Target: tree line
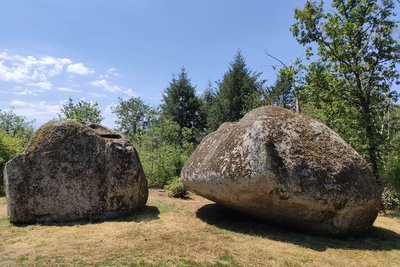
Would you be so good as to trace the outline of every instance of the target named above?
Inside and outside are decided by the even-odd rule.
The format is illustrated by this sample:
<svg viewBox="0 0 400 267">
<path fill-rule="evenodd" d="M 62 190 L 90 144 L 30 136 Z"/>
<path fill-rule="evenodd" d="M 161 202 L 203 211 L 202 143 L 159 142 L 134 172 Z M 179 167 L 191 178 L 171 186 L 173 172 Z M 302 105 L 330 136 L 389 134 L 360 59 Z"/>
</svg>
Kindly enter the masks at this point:
<svg viewBox="0 0 400 267">
<path fill-rule="evenodd" d="M 399 84 L 399 72 L 397 68 L 400 61 L 400 49 L 398 31 L 398 22 L 395 18 L 395 3 L 390 0 L 333 0 L 330 8 L 325 6 L 323 1 L 309 1 L 294 11 L 295 22 L 291 28 L 291 33 L 297 41 L 305 47 L 306 58 L 295 58 L 291 63 L 282 62 L 277 55 L 265 54 L 278 62 L 277 77 L 273 85 L 267 86 L 266 81 L 261 79 L 261 73 L 251 70 L 239 49 L 220 81 L 210 82 L 202 94 L 198 95 L 185 68 L 173 77 L 163 94 L 162 104 L 157 107 L 151 107 L 139 98 L 119 99 L 113 111 L 117 118 L 117 130 L 124 134 L 134 142 L 139 153 L 151 186 L 162 187 L 178 176 L 185 161 L 204 135 L 217 129 L 223 122 L 239 120 L 246 113 L 253 108 L 264 105 L 280 106 L 312 117 L 324 123 L 339 134 L 368 161 L 374 174 L 385 189 L 385 193 L 393 196 L 390 201 L 400 203 L 394 192 L 400 192 L 400 107 L 397 103 L 398 94 L 393 88 L 395 84 Z M 83 101 L 75 103 L 71 100 L 61 108 L 60 118 L 65 118 L 100 123 L 103 119 L 97 103 L 90 103 Z M 1 128 L 8 136 L 15 137 L 9 130 Z M 32 132 L 31 124 L 27 123 L 28 132 Z"/>
</svg>

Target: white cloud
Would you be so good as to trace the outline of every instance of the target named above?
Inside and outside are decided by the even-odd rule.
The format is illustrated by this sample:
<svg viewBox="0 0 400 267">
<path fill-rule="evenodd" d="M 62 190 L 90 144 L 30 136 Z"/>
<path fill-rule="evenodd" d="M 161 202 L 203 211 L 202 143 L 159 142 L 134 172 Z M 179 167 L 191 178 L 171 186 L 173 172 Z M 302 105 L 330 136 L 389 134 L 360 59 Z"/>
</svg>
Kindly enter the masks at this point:
<svg viewBox="0 0 400 267">
<path fill-rule="evenodd" d="M 14 108 L 14 112 L 19 115 L 32 119 L 36 120 L 40 124 L 44 123 L 47 121 L 58 117 L 58 114 L 62 105 L 63 101 L 52 103 L 46 101 L 30 102 L 18 100 L 12 100 L 9 105 Z"/>
<path fill-rule="evenodd" d="M 114 93 L 120 92 L 121 93 L 127 94 L 129 96 L 136 96 L 136 93 L 130 88 L 126 88 L 122 86 L 115 85 L 111 85 L 106 79 L 100 79 L 102 80 L 97 80 L 90 82 L 90 86 L 91 85 L 102 88 L 107 91 Z"/>
<path fill-rule="evenodd" d="M 116 68 L 112 67 L 114 68 L 111 68 L 107 70 L 107 74 L 113 76 L 117 77 L 121 77 L 121 75 L 117 72 Z"/>
<path fill-rule="evenodd" d="M 46 57 L 42 57 L 40 61 L 43 65 L 54 65 L 59 64 L 63 65 L 72 64 L 72 61 L 70 59 L 66 58 L 56 58 L 48 56 L 44 56 Z"/>
<path fill-rule="evenodd" d="M 14 94 L 22 96 L 37 96 L 38 94 L 36 93 L 37 91 L 32 90 L 25 88 L 20 91 L 15 92 Z"/>
<path fill-rule="evenodd" d="M 0 80 L 2 80 L 8 82 L 20 82 L 28 78 L 28 71 L 26 66 L 13 67 L 9 67 L 5 65 L 3 61 L 0 61 Z"/>
<path fill-rule="evenodd" d="M 65 88 L 69 86 L 62 86 L 62 80 L 64 82 L 69 72 L 71 74 L 87 75 L 95 72 L 94 71 L 85 66 L 82 62 L 74 63 L 71 59 L 65 58 L 59 58 L 50 56 L 36 57 L 30 55 L 26 56 L 22 56 L 17 54 L 12 54 L 7 51 L 0 51 L 0 82 L 4 82 L 27 87 L 33 87 L 40 88 L 43 91 L 37 90 L 35 91 L 38 93 L 55 88 L 54 83 L 56 84 L 56 88 Z"/>
<path fill-rule="evenodd" d="M 90 93 L 90 95 L 96 98 L 104 98 L 108 96 L 106 94 L 96 93 Z"/>
<path fill-rule="evenodd" d="M 0 93 L 8 95 L 12 95 L 27 96 L 37 96 L 39 92 L 43 91 L 40 89 L 36 89 L 26 88 L 19 86 L 13 86 L 15 87 L 4 90 L 0 90 Z"/>
<path fill-rule="evenodd" d="M 38 87 L 45 90 L 48 90 L 52 89 L 53 86 L 51 82 L 45 81 L 41 81 L 43 82 L 32 83 L 28 83 L 29 87 L 30 86 Z"/>
<path fill-rule="evenodd" d="M 38 58 L 31 56 L 12 55 L 5 51 L 0 53 L 0 80 L 7 82 L 19 83 L 32 82 L 46 82 L 51 77 L 57 76 L 62 74 L 65 66 L 72 66 L 72 60 L 65 58 L 59 58 L 48 56 Z"/>
<path fill-rule="evenodd" d="M 127 89 L 122 92 L 124 93 L 131 97 L 137 97 L 137 94 L 130 88 Z"/>
<path fill-rule="evenodd" d="M 83 92 L 81 90 L 68 88 L 64 87 L 60 87 L 56 89 L 59 91 L 63 92 L 67 92 L 76 93 Z"/>
<path fill-rule="evenodd" d="M 99 81 L 100 80 L 105 79 L 115 78 L 119 78 L 122 76 L 117 72 L 116 68 L 112 67 L 113 68 L 109 68 L 105 73 L 98 76 Z"/>
<path fill-rule="evenodd" d="M 71 64 L 67 66 L 67 72 L 83 75 L 87 75 L 88 74 L 93 73 L 93 70 L 91 70 L 85 66 L 81 63 L 74 63 L 76 64 Z"/>
<path fill-rule="evenodd" d="M 122 88 L 118 86 L 114 85 L 111 85 L 107 80 L 103 79 L 101 80 L 97 80 L 90 82 L 91 85 L 105 89 L 106 91 L 113 92 L 118 92 L 122 91 Z"/>
<path fill-rule="evenodd" d="M 12 102 L 11 100 L 11 104 L 10 102 L 11 106 L 15 107 L 22 106 L 26 105 L 25 104 L 25 102 L 23 101 L 17 100 L 13 100 Z"/>
</svg>

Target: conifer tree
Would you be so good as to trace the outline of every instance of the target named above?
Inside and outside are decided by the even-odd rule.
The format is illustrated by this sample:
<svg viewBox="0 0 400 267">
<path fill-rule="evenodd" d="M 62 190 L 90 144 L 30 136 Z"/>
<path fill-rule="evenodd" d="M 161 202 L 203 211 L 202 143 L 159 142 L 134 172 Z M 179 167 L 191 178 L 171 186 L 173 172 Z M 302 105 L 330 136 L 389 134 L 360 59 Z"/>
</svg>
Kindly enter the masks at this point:
<svg viewBox="0 0 400 267">
<path fill-rule="evenodd" d="M 201 104 L 200 99 L 196 96 L 195 87 L 192 85 L 185 68 L 182 68 L 177 78 L 173 77 L 172 82 L 171 80 L 169 87 L 165 91 L 163 95 L 163 99 L 162 110 L 165 115 L 171 117 L 174 121 L 178 123 L 180 127 L 193 128 L 202 129 L 204 124 L 201 118 Z"/>
<path fill-rule="evenodd" d="M 222 81 L 218 82 L 218 91 L 213 106 L 210 110 L 208 121 L 212 121 L 214 125 L 209 125 L 214 129 L 224 122 L 231 121 L 236 121 L 243 117 L 247 112 L 261 104 L 261 99 L 263 92 L 263 85 L 264 81 L 258 79 L 262 73 L 257 73 L 252 71 L 248 68 L 244 58 L 239 50 L 230 64 L 229 70 L 224 75 Z"/>
</svg>

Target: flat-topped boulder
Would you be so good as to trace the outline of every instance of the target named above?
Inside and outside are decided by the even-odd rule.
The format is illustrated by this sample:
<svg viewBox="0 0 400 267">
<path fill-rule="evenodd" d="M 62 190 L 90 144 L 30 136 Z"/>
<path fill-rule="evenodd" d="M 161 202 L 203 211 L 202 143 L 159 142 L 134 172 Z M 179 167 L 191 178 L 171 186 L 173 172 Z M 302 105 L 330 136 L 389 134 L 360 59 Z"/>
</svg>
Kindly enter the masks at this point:
<svg viewBox="0 0 400 267">
<path fill-rule="evenodd" d="M 80 123 L 68 120 L 51 121 L 39 128 L 30 141 L 25 151 L 21 154 L 7 163 L 4 170 L 4 175 L 8 215 L 12 223 L 34 223 L 65 222 L 78 220 L 109 219 L 127 215 L 138 210 L 146 204 L 148 195 L 147 181 L 138 154 L 130 142 L 118 133 L 100 125 Z"/>
<path fill-rule="evenodd" d="M 367 164 L 355 150 L 333 131 L 321 123 L 307 117 L 282 108 L 268 106 L 254 109 L 237 123 L 226 123 L 220 126 L 218 130 L 206 136 L 188 160 L 181 173 L 184 184 L 188 190 L 227 207 L 253 216 L 259 219 L 322 234 L 339 235 L 361 234 L 372 226 L 379 210 L 381 193 L 375 178 Z"/>
</svg>

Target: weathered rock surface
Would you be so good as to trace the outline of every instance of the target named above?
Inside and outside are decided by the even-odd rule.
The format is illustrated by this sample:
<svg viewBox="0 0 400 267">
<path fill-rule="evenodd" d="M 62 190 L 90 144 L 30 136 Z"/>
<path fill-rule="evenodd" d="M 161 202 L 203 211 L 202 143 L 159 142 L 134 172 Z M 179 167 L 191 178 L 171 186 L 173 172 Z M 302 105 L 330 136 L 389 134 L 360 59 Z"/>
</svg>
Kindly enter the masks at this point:
<svg viewBox="0 0 400 267">
<path fill-rule="evenodd" d="M 371 227 L 378 213 L 380 201 L 380 191 L 375 178 L 366 163 L 357 152 L 346 143 L 333 131 L 321 123 L 283 108 L 261 107 L 250 112 L 237 123 L 226 123 L 220 126 L 218 130 L 206 136 L 191 156 L 180 174 L 187 189 L 224 206 L 246 213 L 263 220 L 279 223 L 319 233 L 337 235 L 360 234 Z"/>
<path fill-rule="evenodd" d="M 31 223 L 64 222 L 84 219 L 107 219 L 129 214 L 143 207 L 147 201 L 148 193 L 147 182 L 137 152 L 129 142 L 116 132 L 99 125 L 79 123 L 68 120 L 64 121 L 51 121 L 39 128 L 23 153 L 7 163 L 5 167 L 4 174 L 8 213 L 11 223 Z"/>
</svg>

